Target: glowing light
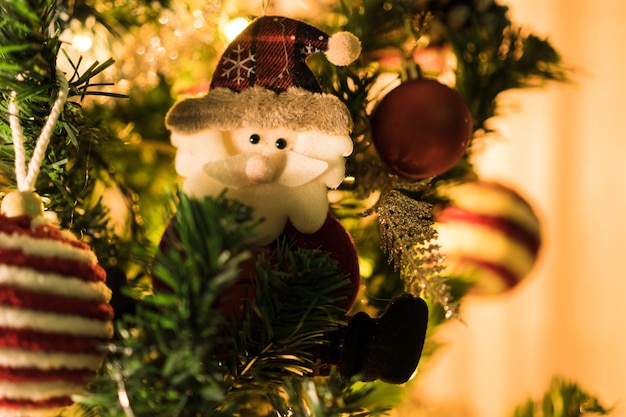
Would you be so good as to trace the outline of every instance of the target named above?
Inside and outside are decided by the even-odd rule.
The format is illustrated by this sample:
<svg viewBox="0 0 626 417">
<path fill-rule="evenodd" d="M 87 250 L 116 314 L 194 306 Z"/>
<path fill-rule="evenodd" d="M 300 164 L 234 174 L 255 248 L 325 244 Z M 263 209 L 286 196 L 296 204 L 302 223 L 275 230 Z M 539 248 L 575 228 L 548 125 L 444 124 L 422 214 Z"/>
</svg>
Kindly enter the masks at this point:
<svg viewBox="0 0 626 417">
<path fill-rule="evenodd" d="M 224 34 L 227 40 L 230 42 L 233 40 L 248 26 L 249 22 L 245 18 L 236 18 L 232 20 L 227 23 L 224 29 Z"/>
<path fill-rule="evenodd" d="M 198 18 L 193 21 L 193 27 L 196 29 L 201 29 L 205 22 L 206 21 L 202 18 Z"/>
<path fill-rule="evenodd" d="M 85 52 L 89 50 L 90 50 L 93 45 L 93 39 L 89 36 L 85 34 L 79 34 L 75 35 L 72 41 L 73 46 L 80 52 Z"/>
<path fill-rule="evenodd" d="M 201 29 L 205 23 L 205 18 L 204 20 L 203 12 L 200 10 L 194 10 L 192 14 L 194 19 L 193 22 L 193 27 L 196 29 Z"/>
</svg>

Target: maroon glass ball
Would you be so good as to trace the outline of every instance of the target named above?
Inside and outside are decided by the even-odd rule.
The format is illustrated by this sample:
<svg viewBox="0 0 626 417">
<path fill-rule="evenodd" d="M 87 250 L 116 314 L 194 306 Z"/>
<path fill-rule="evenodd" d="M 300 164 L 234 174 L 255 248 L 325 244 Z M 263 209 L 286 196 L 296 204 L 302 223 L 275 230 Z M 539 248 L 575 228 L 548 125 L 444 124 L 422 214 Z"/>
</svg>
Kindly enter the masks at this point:
<svg viewBox="0 0 626 417">
<path fill-rule="evenodd" d="M 435 80 L 427 79 L 418 79 L 404 82 L 385 96 L 375 109 L 371 119 L 372 138 L 382 160 L 398 175 L 412 179 L 420 179 L 442 174 L 454 166 L 465 153 L 472 134 L 472 121 L 468 106 L 456 91 Z"/>
</svg>

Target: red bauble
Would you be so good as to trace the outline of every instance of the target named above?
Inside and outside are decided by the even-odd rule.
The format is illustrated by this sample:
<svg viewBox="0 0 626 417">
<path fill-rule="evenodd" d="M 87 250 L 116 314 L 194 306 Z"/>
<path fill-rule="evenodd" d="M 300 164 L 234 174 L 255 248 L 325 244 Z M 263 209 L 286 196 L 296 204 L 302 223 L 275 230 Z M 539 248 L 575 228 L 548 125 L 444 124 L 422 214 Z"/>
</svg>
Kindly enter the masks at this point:
<svg viewBox="0 0 626 417">
<path fill-rule="evenodd" d="M 398 175 L 412 179 L 420 179 L 442 174 L 454 166 L 464 154 L 471 139 L 472 129 L 471 115 L 467 105 L 458 93 L 445 85 L 431 79 L 415 79 L 403 83 L 384 97 L 375 109 L 371 120 L 372 138 L 382 160 Z"/>
</svg>

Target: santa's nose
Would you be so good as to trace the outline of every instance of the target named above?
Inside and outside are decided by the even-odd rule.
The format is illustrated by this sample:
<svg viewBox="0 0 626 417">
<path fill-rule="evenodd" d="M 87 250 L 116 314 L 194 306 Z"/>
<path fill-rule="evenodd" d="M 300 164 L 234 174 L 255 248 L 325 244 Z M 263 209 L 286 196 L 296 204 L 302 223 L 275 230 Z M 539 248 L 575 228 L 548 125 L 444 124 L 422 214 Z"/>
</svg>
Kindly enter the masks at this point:
<svg viewBox="0 0 626 417">
<path fill-rule="evenodd" d="M 260 184 L 265 184 L 274 182 L 284 168 L 284 158 L 281 154 L 267 155 L 258 154 L 252 156 L 247 160 L 245 168 L 245 174 L 250 181 Z"/>
</svg>

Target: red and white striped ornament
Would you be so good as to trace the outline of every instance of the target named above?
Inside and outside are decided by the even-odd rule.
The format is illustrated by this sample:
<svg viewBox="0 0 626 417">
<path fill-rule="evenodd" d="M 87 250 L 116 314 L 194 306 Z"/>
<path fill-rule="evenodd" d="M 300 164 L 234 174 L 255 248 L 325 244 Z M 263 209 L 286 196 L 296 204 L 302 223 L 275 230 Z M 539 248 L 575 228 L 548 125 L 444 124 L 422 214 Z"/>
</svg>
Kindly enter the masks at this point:
<svg viewBox="0 0 626 417">
<path fill-rule="evenodd" d="M 79 241 L 71 233 L 61 230 L 45 218 L 43 204 L 39 196 L 34 192 L 36 179 L 57 121 L 68 96 L 68 83 L 62 71 L 56 71 L 59 88 L 55 102 L 37 141 L 35 149 L 27 167 L 23 133 L 19 118 L 20 112 L 15 91 L 11 95 L 8 110 L 14 145 L 17 190 L 5 196 L 0 207 L 0 417 L 27 417 L 56 416 L 63 407 L 73 404 L 72 396 L 84 392 L 86 384 L 100 367 L 104 356 L 103 346 L 113 335 L 113 311 L 109 303 L 111 293 L 106 284 L 106 272 L 98 265 L 96 256 L 87 244 Z"/>
<path fill-rule="evenodd" d="M 502 184 L 489 181 L 477 181 L 444 187 L 442 194 L 450 199 L 450 203 L 435 215 L 435 228 L 438 233 L 438 242 L 445 257 L 446 275 L 460 279 L 468 284 L 470 293 L 485 295 L 494 295 L 502 293 L 518 285 L 531 271 L 536 261 L 541 244 L 540 223 L 531 205 L 514 190 Z"/>
<path fill-rule="evenodd" d="M 41 416 L 56 415 L 60 409 L 73 403 L 71 396 L 84 393 L 86 383 L 92 378 L 101 365 L 104 354 L 103 347 L 113 334 L 113 311 L 109 303 L 111 293 L 105 283 L 106 275 L 89 246 L 77 240 L 73 235 L 50 224 L 40 216 L 32 217 L 25 215 L 11 216 L 13 209 L 4 200 L 0 217 L 0 416 Z"/>
</svg>

